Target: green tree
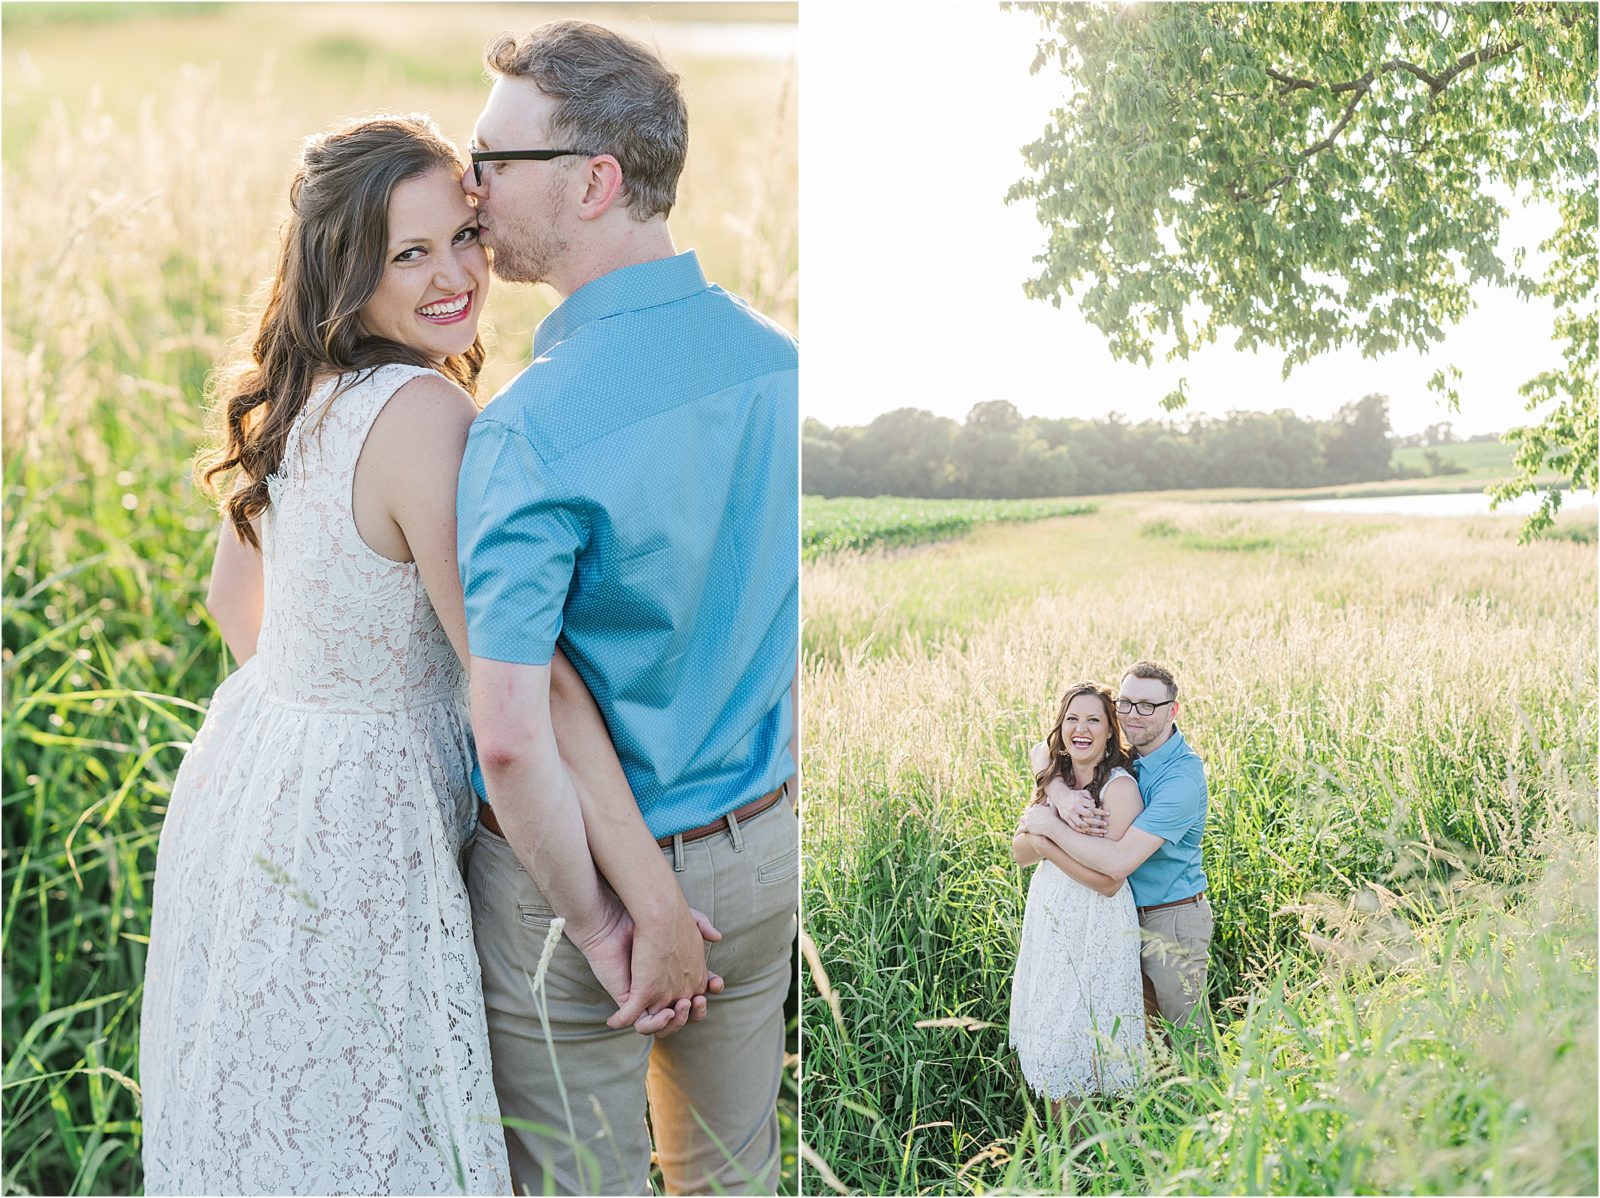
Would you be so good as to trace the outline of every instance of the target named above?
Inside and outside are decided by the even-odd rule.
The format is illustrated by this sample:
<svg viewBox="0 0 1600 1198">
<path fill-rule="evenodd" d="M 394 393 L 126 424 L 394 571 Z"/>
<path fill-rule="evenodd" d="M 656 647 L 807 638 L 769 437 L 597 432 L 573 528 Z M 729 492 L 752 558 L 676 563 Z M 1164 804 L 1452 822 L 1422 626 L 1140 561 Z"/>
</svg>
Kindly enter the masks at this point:
<svg viewBox="0 0 1600 1198">
<path fill-rule="evenodd" d="M 1330 421 L 1322 426 L 1322 455 L 1330 482 L 1365 481 L 1388 477 L 1392 451 L 1391 432 L 1387 396 L 1370 394 L 1357 401 L 1343 405 Z"/>
<path fill-rule="evenodd" d="M 856 430 L 833 430 L 814 418 L 807 417 L 802 426 L 802 493 L 829 496 L 858 494 L 858 484 L 846 461 L 846 439 L 856 434 Z"/>
<path fill-rule="evenodd" d="M 1197 427 L 1210 486 L 1301 487 L 1314 486 L 1325 481 L 1324 450 L 1330 428 L 1304 419 L 1287 410 L 1272 412 L 1232 411 L 1223 419 L 1208 421 Z M 1334 469 L 1361 470 L 1334 481 L 1345 481 L 1378 477 L 1368 472 L 1368 464 L 1342 461 Z M 1387 465 L 1388 449 L 1384 442 L 1383 464 Z"/>
<path fill-rule="evenodd" d="M 1070 297 L 1119 358 L 1149 363 L 1158 339 L 1179 360 L 1231 328 L 1237 347 L 1281 350 L 1285 374 L 1327 350 L 1354 343 L 1366 356 L 1433 344 L 1470 309 L 1472 288 L 1487 283 L 1548 296 L 1558 308 L 1553 337 L 1562 345 L 1561 364 L 1522 387 L 1531 408 L 1548 408 L 1540 425 L 1515 432 L 1517 474 L 1496 492 L 1502 497 L 1535 489 L 1534 477 L 1554 468 L 1578 486 L 1596 486 L 1595 297 L 1597 7 L 1593 3 L 1187 4 L 1032 5 L 1045 30 L 1033 68 L 1055 67 L 1069 80 L 1068 100 L 1025 154 L 1031 173 L 1008 196 L 1032 201 L 1049 238 L 1027 292 L 1056 304 Z M 1544 247 L 1555 263 L 1542 279 L 1497 252 L 1506 196 L 1555 203 L 1562 226 Z M 1528 532 L 1547 524 L 1561 497 L 1548 490 Z M 1451 370 L 1440 370 L 1432 384 L 1455 404 Z"/>
<path fill-rule="evenodd" d="M 1033 435 L 1026 428 L 1023 417 L 1013 404 L 1003 399 L 978 402 L 972 407 L 955 443 L 956 462 L 964 483 L 965 496 L 987 498 L 1017 497 L 1028 493 L 1019 489 L 1019 464 Z"/>
<path fill-rule="evenodd" d="M 920 409 L 904 407 L 879 415 L 862 432 L 859 443 L 860 475 L 869 477 L 882 494 L 935 498 L 955 495 L 955 482 L 952 455 L 959 428 L 955 421 Z"/>
</svg>

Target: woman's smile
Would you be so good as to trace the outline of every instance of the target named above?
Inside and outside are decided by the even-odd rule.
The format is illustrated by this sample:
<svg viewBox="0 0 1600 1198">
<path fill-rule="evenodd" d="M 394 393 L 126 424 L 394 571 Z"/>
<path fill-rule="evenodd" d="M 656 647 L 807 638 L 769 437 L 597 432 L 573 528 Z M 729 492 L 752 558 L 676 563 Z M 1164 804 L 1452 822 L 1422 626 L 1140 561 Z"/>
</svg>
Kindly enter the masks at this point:
<svg viewBox="0 0 1600 1198">
<path fill-rule="evenodd" d="M 418 316 L 432 324 L 445 325 L 454 324 L 466 319 L 470 314 L 475 290 L 468 291 L 436 301 L 417 309 Z"/>
</svg>

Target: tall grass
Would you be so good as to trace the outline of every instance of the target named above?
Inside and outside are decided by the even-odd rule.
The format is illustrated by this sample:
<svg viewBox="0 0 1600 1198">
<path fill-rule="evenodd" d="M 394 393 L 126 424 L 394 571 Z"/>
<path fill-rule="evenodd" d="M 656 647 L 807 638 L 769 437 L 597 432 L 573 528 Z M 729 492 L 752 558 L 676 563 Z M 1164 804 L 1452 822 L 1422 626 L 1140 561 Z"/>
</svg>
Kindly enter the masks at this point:
<svg viewBox="0 0 1600 1198">
<path fill-rule="evenodd" d="M 5 541 L 3 796 L 5 1150 L 0 1189 L 36 1193 L 137 1192 L 141 1187 L 136 1049 L 154 850 L 172 779 L 212 692 L 229 667 L 202 603 L 217 519 L 189 484 L 189 463 L 203 435 L 202 384 L 247 320 L 246 299 L 269 268 L 297 140 L 352 112 L 422 108 L 463 141 L 485 93 L 478 56 L 483 39 L 507 21 L 505 13 L 424 5 L 386 9 L 380 29 L 363 6 L 302 6 L 288 25 L 277 6 L 167 9 L 102 25 L 76 19 L 15 25 L 7 8 L 3 212 Z M 697 246 L 711 276 L 795 327 L 795 100 L 792 65 L 709 57 L 674 61 L 685 77 L 696 137 L 674 227 L 681 247 Z M 484 397 L 520 367 L 532 325 L 551 303 L 543 292 L 497 287 L 488 308 L 495 326 Z M 782 1107 L 792 1143 L 795 1097 L 791 1086 Z"/>
<path fill-rule="evenodd" d="M 1128 503 L 1068 521 L 980 530 L 965 541 L 887 559 L 835 558 L 806 568 L 807 927 L 828 982 L 815 975 L 804 1007 L 806 1144 L 843 1188 L 869 1193 L 1016 1191 L 1051 1193 L 1591 1192 L 1596 1183 L 1595 896 L 1595 563 L 1592 547 L 1561 540 L 1517 547 L 1515 519 L 1403 522 Z M 1027 791 L 1026 757 L 1065 685 L 1082 677 L 1114 682 L 1122 665 L 1145 655 L 1169 661 L 1183 685 L 1181 727 L 1206 760 L 1212 801 L 1204 851 L 1217 926 L 1211 954 L 1213 1049 L 1199 1057 L 1163 1054 L 1149 1083 L 1127 1100 L 1094 1100 L 1069 1138 L 1028 1091 L 1005 1043 L 1009 990 L 1028 878 L 1009 863 L 1009 834 Z M 831 1185 L 813 1168 L 808 1190 Z"/>
</svg>

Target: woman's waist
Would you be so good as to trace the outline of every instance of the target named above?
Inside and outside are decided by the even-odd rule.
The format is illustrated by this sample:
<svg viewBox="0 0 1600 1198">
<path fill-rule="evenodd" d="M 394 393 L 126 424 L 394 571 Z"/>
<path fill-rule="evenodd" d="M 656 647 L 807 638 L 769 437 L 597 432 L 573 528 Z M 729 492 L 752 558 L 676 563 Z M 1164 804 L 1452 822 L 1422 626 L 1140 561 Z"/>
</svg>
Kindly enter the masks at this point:
<svg viewBox="0 0 1600 1198">
<path fill-rule="evenodd" d="M 376 716 L 425 711 L 432 708 L 458 709 L 461 719 L 466 717 L 466 690 L 461 674 L 449 678 L 399 679 L 352 678 L 334 673 L 313 676 L 300 669 L 279 667 L 266 660 L 255 679 L 263 700 L 276 707 L 319 713 L 323 715 Z"/>
<path fill-rule="evenodd" d="M 1036 872 L 1036 884 L 1051 893 L 1070 897 L 1075 900 L 1088 901 L 1104 904 L 1126 905 L 1132 912 L 1133 902 L 1131 886 L 1126 880 L 1109 896 L 1071 876 L 1049 860 L 1040 863 Z"/>
<path fill-rule="evenodd" d="M 465 674 L 447 643 L 441 653 L 431 646 L 421 653 L 410 647 L 387 651 L 336 643 L 312 645 L 299 638 L 264 633 L 258 651 L 261 687 L 274 702 L 331 711 L 364 712 L 405 710 L 465 699 Z"/>
</svg>

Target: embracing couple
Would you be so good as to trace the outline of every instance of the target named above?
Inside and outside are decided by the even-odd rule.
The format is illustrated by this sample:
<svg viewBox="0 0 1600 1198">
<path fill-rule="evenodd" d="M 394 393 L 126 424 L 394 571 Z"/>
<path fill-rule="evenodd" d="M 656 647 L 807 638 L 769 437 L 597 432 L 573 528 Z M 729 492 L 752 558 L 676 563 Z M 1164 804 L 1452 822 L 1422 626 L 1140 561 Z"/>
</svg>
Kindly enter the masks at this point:
<svg viewBox="0 0 1600 1198">
<path fill-rule="evenodd" d="M 797 893 L 792 691 L 798 643 L 797 353 L 786 333 L 704 278 L 694 252 L 676 253 L 667 225 L 688 140 L 679 80 L 649 49 L 591 23 L 561 22 L 491 41 L 486 56 L 495 81 L 465 158 L 422 116 L 368 118 L 308 140 L 293 178 L 280 258 L 252 345 L 217 385 L 225 435 L 203 477 L 217 483 L 225 517 L 207 603 L 241 667 L 220 686 L 175 782 L 159 847 L 141 1037 L 146 1183 L 149 1193 L 646 1193 L 653 1135 L 669 1191 L 773 1191 L 780 1161 L 777 1116 Z M 480 415 L 474 403 L 490 266 L 503 281 L 547 283 L 563 299 L 535 334 L 532 363 Z"/>
<path fill-rule="evenodd" d="M 1208 800 L 1203 763 L 1177 728 L 1178 686 L 1171 672 L 1146 660 L 1127 668 L 1117 694 L 1095 683 L 1078 683 L 1065 693 L 1049 736 L 1032 751 L 1035 790 L 1011 844 L 1018 865 L 1039 865 L 1029 887 L 1011 1005 L 1011 1041 L 1028 1084 L 1062 1111 L 1064 1106 L 1092 1094 L 1129 1090 L 1138 1078 L 1147 1022 L 1153 1032 L 1159 1019 L 1183 1029 L 1202 1022 L 1212 918 L 1200 853 Z"/>
</svg>

